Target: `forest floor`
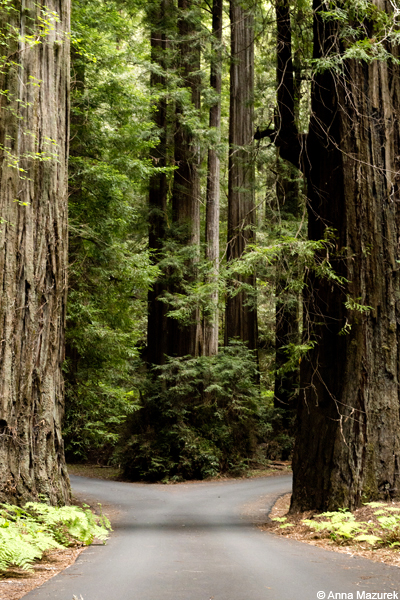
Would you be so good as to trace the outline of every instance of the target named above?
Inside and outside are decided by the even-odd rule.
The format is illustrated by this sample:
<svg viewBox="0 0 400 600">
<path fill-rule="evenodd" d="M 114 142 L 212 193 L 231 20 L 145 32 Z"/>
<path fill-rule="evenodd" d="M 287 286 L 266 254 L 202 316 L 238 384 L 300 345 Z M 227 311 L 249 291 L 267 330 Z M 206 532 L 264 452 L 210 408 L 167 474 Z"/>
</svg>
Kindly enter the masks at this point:
<svg viewBox="0 0 400 600">
<path fill-rule="evenodd" d="M 272 521 L 258 526 L 263 530 L 315 546 L 352 556 L 358 556 L 369 559 L 375 562 L 381 562 L 390 565 L 400 567 L 400 550 L 397 548 L 391 548 L 385 547 L 373 549 L 367 543 L 347 542 L 343 541 L 339 543 L 329 538 L 329 533 L 317 532 L 306 525 L 301 521 L 315 517 L 318 513 L 314 511 L 310 511 L 302 513 L 288 514 L 292 494 L 288 493 L 277 500 L 269 515 L 269 519 L 287 517 L 287 522 L 294 526 L 281 529 L 282 523 Z M 373 513 L 378 509 L 364 506 L 352 512 L 356 521 L 368 522 L 377 521 Z M 400 502 L 386 502 L 391 507 L 400 508 Z"/>
<path fill-rule="evenodd" d="M 32 566 L 32 571 L 27 571 L 20 568 L 11 568 L 4 572 L 0 572 L 0 600 L 19 600 L 32 590 L 37 588 L 50 579 L 74 564 L 79 555 L 88 547 L 83 545 L 82 546 L 60 549 L 49 550 L 44 552 L 42 559 L 35 562 Z M 102 505 L 102 512 L 111 520 L 115 512 L 113 507 Z M 84 502 L 72 495 L 72 504 L 76 506 L 83 506 Z M 95 502 L 92 502 L 94 508 Z"/>
<path fill-rule="evenodd" d="M 28 572 L 18 568 L 11 569 L 0 574 L 0 600 L 18 600 L 24 596 L 30 591 L 38 587 L 74 563 L 79 555 L 85 549 L 83 547 L 58 550 L 47 551 L 43 556 L 42 560 L 36 562 L 33 566 L 33 572 Z"/>
</svg>

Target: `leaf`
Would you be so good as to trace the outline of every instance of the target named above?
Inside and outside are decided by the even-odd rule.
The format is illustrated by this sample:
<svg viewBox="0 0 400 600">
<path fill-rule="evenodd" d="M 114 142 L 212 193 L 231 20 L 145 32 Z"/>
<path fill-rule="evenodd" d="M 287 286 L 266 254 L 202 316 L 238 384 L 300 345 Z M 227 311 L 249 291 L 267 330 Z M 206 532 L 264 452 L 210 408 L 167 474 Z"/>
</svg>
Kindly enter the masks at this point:
<svg viewBox="0 0 400 600">
<path fill-rule="evenodd" d="M 370 534 L 361 534 L 354 538 L 355 541 L 364 541 L 370 544 L 370 545 L 374 545 L 378 542 L 382 541 L 380 537 Z"/>
</svg>

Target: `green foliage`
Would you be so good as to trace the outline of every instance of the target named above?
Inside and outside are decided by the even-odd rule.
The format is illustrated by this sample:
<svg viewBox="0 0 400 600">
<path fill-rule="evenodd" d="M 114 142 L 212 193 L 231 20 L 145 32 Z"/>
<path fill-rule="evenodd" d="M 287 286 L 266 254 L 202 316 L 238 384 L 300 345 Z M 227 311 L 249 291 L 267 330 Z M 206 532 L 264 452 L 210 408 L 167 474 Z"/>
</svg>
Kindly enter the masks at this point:
<svg viewBox="0 0 400 600">
<path fill-rule="evenodd" d="M 150 99 L 145 78 L 137 62 L 146 57 L 142 41 L 134 36 L 141 17 L 131 7 L 114 2 L 74 2 L 72 17 L 72 94 L 70 178 L 70 266 L 69 277 L 70 285 L 67 324 L 67 343 L 65 364 L 67 404 L 65 428 L 66 449 L 69 459 L 83 460 L 94 455 L 106 460 L 111 456 L 119 437 L 120 430 L 127 417 L 138 408 L 137 376 L 140 348 L 145 339 L 147 290 L 157 273 L 157 267 L 152 266 L 144 238 L 143 204 L 146 181 L 154 170 L 148 155 L 155 143 L 156 137 L 149 119 Z"/>
<path fill-rule="evenodd" d="M 327 3 L 323 9 L 318 12 L 320 18 L 336 26 L 336 43 L 332 40 L 328 53 L 320 58 L 309 61 L 316 73 L 322 72 L 328 69 L 341 74 L 346 60 L 356 60 L 368 63 L 375 61 L 388 61 L 399 64 L 399 60 L 392 52 L 390 46 L 394 47 L 400 44 L 400 10 L 393 2 L 391 11 L 379 8 L 376 3 L 371 0 L 347 0 L 338 4 L 335 0 Z"/>
<path fill-rule="evenodd" d="M 295 526 L 294 525 L 290 523 L 286 523 L 287 519 L 286 517 L 276 517 L 271 519 L 273 521 L 281 523 L 280 528 L 281 529 L 285 529 L 291 527 Z"/>
<path fill-rule="evenodd" d="M 316 516 L 316 518 L 303 520 L 303 523 L 320 533 L 328 533 L 330 537 L 338 543 L 349 542 L 365 542 L 372 546 L 385 546 L 394 547 L 400 544 L 400 508 L 391 506 L 380 502 L 372 502 L 365 505 L 374 508 L 380 508 L 373 513 L 374 519 L 367 522 L 363 521 L 356 521 L 354 515 L 350 512 L 343 510 L 335 512 L 326 512 Z"/>
<path fill-rule="evenodd" d="M 346 282 L 331 267 L 336 245 L 335 234 L 329 228 L 323 241 L 305 240 L 306 213 L 301 173 L 286 164 L 269 145 L 249 148 L 249 158 L 257 164 L 256 198 L 258 223 L 257 244 L 250 246 L 241 258 L 226 265 L 223 250 L 218 278 L 212 278 L 213 266 L 202 260 L 203 246 L 186 245 L 184 227 L 173 222 L 171 199 L 175 127 L 187 127 L 204 158 L 210 145 L 220 150 L 222 191 L 227 187 L 228 89 L 228 61 L 223 60 L 222 121 L 221 137 L 208 129 L 208 111 L 216 96 L 207 87 L 210 52 L 209 15 L 197 4 L 189 16 L 194 25 L 193 44 L 201 44 L 203 55 L 201 73 L 202 110 L 194 109 L 187 84 L 179 71 L 180 40 L 178 36 L 176 7 L 169 6 L 167 17 L 161 17 L 158 2 L 75 0 L 72 18 L 72 93 L 70 179 L 70 286 L 67 322 L 67 358 L 65 364 L 67 403 L 65 434 L 68 458 L 124 461 L 126 472 L 135 478 L 150 479 L 204 477 L 226 470 L 241 472 L 254 457 L 290 458 L 293 441 L 282 414 L 273 408 L 273 379 L 298 372 L 299 363 L 316 342 L 300 335 L 284 347 L 287 363 L 274 368 L 276 308 L 284 303 L 297 305 L 307 280 L 303 275 L 307 270 L 340 286 Z M 195 313 L 205 317 L 215 310 L 210 299 L 214 287 L 218 285 L 221 314 L 227 296 L 246 291 L 248 305 L 259 307 L 260 375 L 255 373 L 254 357 L 238 345 L 222 349 L 218 357 L 175 358 L 146 378 L 145 366 L 140 360 L 146 337 L 147 291 L 156 277 L 168 289 L 160 299 L 168 305 L 168 317 L 185 326 L 192 323 Z M 166 151 L 168 202 L 164 247 L 151 257 L 147 249 L 146 196 L 149 179 L 155 171 L 151 157 L 159 133 L 151 122 L 154 105 L 162 99 L 166 104 Z M 296 75 L 296 121 L 301 131 L 308 130 L 312 11 L 308 2 L 301 0 L 292 11 L 293 47 Z M 259 79 L 255 95 L 260 117 L 267 93 L 269 118 L 274 121 L 276 53 L 274 36 L 261 30 L 271 18 L 257 11 L 256 33 L 259 44 L 256 69 Z M 151 62 L 149 32 L 163 30 L 169 40 L 161 62 Z M 275 168 L 296 190 L 295 198 L 280 203 L 276 190 L 277 177 L 270 179 Z M 204 159 L 198 169 L 201 177 L 201 215 L 204 220 L 206 172 Z M 226 240 L 226 197 L 221 193 L 221 248 Z M 277 272 L 284 265 L 286 282 L 280 295 L 276 292 Z M 150 72 L 165 77 L 165 83 L 149 89 Z M 257 273 L 257 289 L 242 280 L 253 272 Z M 132 428 L 132 436 L 119 443 L 127 420 Z M 223 55 L 228 42 L 223 31 Z"/>
<path fill-rule="evenodd" d="M 105 516 L 96 517 L 89 508 L 83 509 L 75 506 L 53 507 L 43 503 L 29 502 L 22 508 L 7 504 L 0 505 L 0 572 L 4 571 L 13 566 L 19 567 L 25 570 L 30 570 L 34 561 L 41 558 L 46 550 L 79 544 L 90 545 L 95 538 L 105 541 L 108 537 L 108 532 L 111 528 L 109 521 Z"/>
<path fill-rule="evenodd" d="M 126 475 L 133 479 L 164 480 L 170 479 L 177 480 L 193 478 L 201 479 L 218 474 L 222 471 L 242 472 L 254 452 L 256 443 L 256 430 L 261 402 L 257 385 L 257 371 L 253 353 L 239 342 L 232 342 L 228 347 L 222 348 L 218 356 L 193 358 L 169 358 L 167 364 L 154 370 L 142 394 L 142 408 L 138 416 L 133 415 L 130 425 L 130 435 L 123 449 L 123 459 Z"/>
<path fill-rule="evenodd" d="M 364 523 L 356 522 L 354 515 L 350 512 L 329 512 L 323 513 L 318 516 L 327 520 L 322 521 L 304 520 L 303 523 L 304 523 L 317 531 L 329 531 L 331 539 L 353 539 L 356 533 L 364 531 Z"/>
<path fill-rule="evenodd" d="M 31 138 L 31 142 L 37 142 L 35 133 L 29 129 L 31 124 L 24 121 L 23 110 L 31 104 L 23 99 L 27 94 L 21 94 L 20 86 L 15 84 L 15 79 L 22 76 L 17 73 L 23 70 L 23 59 L 20 54 L 29 50 L 36 46 L 48 43 L 49 35 L 55 30 L 55 24 L 60 20 L 57 12 L 50 11 L 47 6 L 40 6 L 35 4 L 33 10 L 24 9 L 24 27 L 22 32 L 19 22 L 20 9 L 15 7 L 10 0 L 0 0 L 0 75 L 7 87 L 0 89 L 1 111 L 6 111 L 18 121 L 22 122 L 21 135 Z M 20 181 L 27 179 L 30 171 L 36 163 L 57 159 L 57 148 L 54 140 L 45 135 L 40 140 L 43 151 L 15 151 L 19 144 L 15 144 L 15 139 L 8 133 L 0 144 L 0 151 L 7 167 L 17 170 Z M 30 75 L 24 85 L 33 95 L 35 87 L 40 87 L 41 81 Z M 55 44 L 65 43 L 65 33 L 58 32 Z M 28 203 L 14 199 L 22 207 Z"/>
</svg>

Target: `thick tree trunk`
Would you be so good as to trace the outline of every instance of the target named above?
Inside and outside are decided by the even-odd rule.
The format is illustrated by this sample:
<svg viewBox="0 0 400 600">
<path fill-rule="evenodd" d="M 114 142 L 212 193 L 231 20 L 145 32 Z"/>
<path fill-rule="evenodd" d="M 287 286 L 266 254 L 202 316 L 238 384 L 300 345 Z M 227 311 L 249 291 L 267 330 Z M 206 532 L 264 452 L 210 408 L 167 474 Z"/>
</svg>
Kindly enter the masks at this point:
<svg viewBox="0 0 400 600">
<path fill-rule="evenodd" d="M 296 401 L 295 388 L 298 383 L 298 370 L 292 370 L 283 374 L 277 374 L 289 360 L 285 348 L 290 344 L 295 344 L 299 342 L 299 306 L 297 300 L 287 293 L 289 265 L 294 260 L 282 254 L 277 265 L 276 282 L 276 326 L 275 345 L 276 353 L 275 368 L 277 373 L 275 379 L 274 402 L 275 407 L 286 410 L 296 408 Z M 277 91 L 278 109 L 276 126 L 279 130 L 279 135 L 290 143 L 291 139 L 297 132 L 296 123 L 295 94 L 289 2 L 285 0 L 279 0 L 276 5 L 277 27 Z M 289 162 L 285 166 L 278 155 L 277 166 L 277 179 L 276 188 L 278 203 L 282 217 L 297 217 L 299 213 L 299 185 L 297 179 L 298 172 Z"/>
<path fill-rule="evenodd" d="M 199 147 L 185 115 L 184 107 L 181 102 L 177 100 L 176 117 L 175 148 L 175 166 L 172 205 L 174 231 L 177 241 L 182 246 L 198 246 L 200 241 L 200 181 L 198 172 L 200 159 Z M 200 40 L 196 39 L 197 29 L 193 21 L 193 14 L 189 13 L 195 9 L 192 0 L 178 0 L 178 7 L 180 11 L 178 21 L 180 68 L 180 73 L 183 82 L 182 87 L 189 88 L 191 92 L 191 101 L 194 108 L 198 110 L 200 106 Z M 190 355 L 195 356 L 200 353 L 200 337 L 201 329 L 199 321 L 199 311 L 194 309 L 190 324 L 182 324 L 174 319 L 169 319 L 168 332 L 168 354 L 179 356 Z M 196 257 L 190 257 L 185 265 L 187 273 L 186 277 L 187 282 L 196 277 Z M 177 282 L 173 291 L 181 294 L 180 286 Z"/>
<path fill-rule="evenodd" d="M 248 243 L 254 241 L 255 212 L 254 191 L 254 163 L 252 155 L 253 126 L 254 51 L 253 17 L 251 11 L 244 8 L 239 0 L 231 0 L 230 7 L 231 31 L 230 107 L 229 146 L 228 219 L 228 239 L 227 258 L 228 262 L 242 256 Z M 245 292 L 241 291 L 235 295 L 228 294 L 226 309 L 225 343 L 236 337 L 246 342 L 249 348 L 254 349 L 257 345 L 257 312 L 254 299 Z M 236 280 L 255 287 L 255 275 L 244 277 L 238 275 Z"/>
<path fill-rule="evenodd" d="M 158 298 L 163 295 L 166 288 L 165 282 L 160 278 L 154 284 L 148 295 L 147 363 L 158 365 L 164 364 L 167 351 L 167 305 Z M 156 264 L 159 259 L 158 253 L 162 250 L 165 239 L 166 225 L 167 195 L 167 181 L 165 173 L 158 173 L 151 176 L 149 190 L 149 248 L 154 252 L 152 259 Z M 151 22 L 157 25 L 151 33 L 151 52 L 153 64 L 159 65 L 162 69 L 166 69 L 166 56 L 167 44 L 166 33 L 162 31 L 165 23 L 168 0 L 161 0 L 158 14 L 151 14 Z M 163 96 L 157 104 L 153 118 L 160 132 L 160 140 L 158 145 L 152 152 L 154 157 L 153 161 L 155 167 L 166 167 L 166 123 L 167 109 L 166 100 Z M 151 75 L 151 86 L 154 91 L 158 90 L 162 93 L 165 88 L 165 76 L 153 71 Z"/>
<path fill-rule="evenodd" d="M 38 4 L 29 0 L 22 5 L 15 3 L 15 11 L 1 14 L 1 28 L 19 31 L 22 37 L 10 41 L 7 54 L 14 63 L 4 69 L 1 75 L 1 90 L 9 90 L 7 95 L 1 95 L 0 130 L 2 165 L 0 184 L 0 272 L 2 293 L 0 299 L 0 500 L 21 503 L 44 496 L 52 503 L 64 503 L 70 500 L 69 480 L 65 465 L 61 425 L 64 408 L 64 396 L 62 372 L 67 283 L 67 182 L 69 63 L 69 2 Z M 42 39 L 38 36 L 39 18 L 43 9 L 58 12 L 59 18 Z M 33 35 L 42 43 L 29 45 L 27 35 Z M 40 159 L 31 159 L 33 153 L 44 153 Z M 12 167 L 13 160 L 8 154 L 15 156 L 16 164 Z"/>
<path fill-rule="evenodd" d="M 309 239 L 323 239 L 327 227 L 334 228 L 337 236 L 331 258 L 327 249 L 325 258 L 349 281 L 341 287 L 326 279 L 308 278 L 304 326 L 317 344 L 302 363 L 301 376 L 302 399 L 299 409 L 299 430 L 295 448 L 292 510 L 352 508 L 364 500 L 399 496 L 400 429 L 399 416 L 399 351 L 398 347 L 399 249 L 400 221 L 397 207 L 399 202 L 400 138 L 399 128 L 400 98 L 400 68 L 389 61 L 367 63 L 352 61 L 346 63 L 344 76 L 337 76 L 327 71 L 317 76 L 313 85 L 312 116 L 307 148 L 310 165 L 308 172 L 309 216 Z M 315 56 L 319 58 L 331 45 L 336 33 L 331 23 L 323 23 L 317 12 L 314 26 Z M 345 307 L 347 297 L 373 308 L 367 315 Z M 389 2 L 381 1 L 378 6 L 389 13 L 391 9 Z M 314 8 L 321 10 L 318 0 Z"/>
<path fill-rule="evenodd" d="M 208 281 L 213 285 L 217 286 L 219 267 L 219 216 L 220 194 L 220 163 L 216 147 L 211 147 L 208 152 L 208 169 L 206 215 L 206 259 L 212 264 L 212 271 Z M 212 26 L 213 34 L 210 85 L 218 96 L 217 100 L 210 109 L 209 125 L 216 130 L 216 139 L 220 139 L 221 113 L 221 101 L 220 97 L 222 80 L 222 53 L 221 49 L 222 37 L 222 12 L 223 4 L 222 0 L 213 0 L 213 15 Z M 203 343 L 203 355 L 208 356 L 217 354 L 218 350 L 218 288 L 212 291 L 210 298 L 212 308 L 211 313 L 204 316 Z"/>
</svg>

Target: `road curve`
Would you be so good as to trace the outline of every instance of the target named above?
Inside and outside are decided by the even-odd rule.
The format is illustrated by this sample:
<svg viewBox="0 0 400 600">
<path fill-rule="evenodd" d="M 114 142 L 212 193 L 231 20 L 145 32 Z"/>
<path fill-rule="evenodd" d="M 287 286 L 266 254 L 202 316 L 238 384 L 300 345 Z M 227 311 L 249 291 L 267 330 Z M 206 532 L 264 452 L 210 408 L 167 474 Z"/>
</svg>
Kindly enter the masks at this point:
<svg viewBox="0 0 400 600">
<path fill-rule="evenodd" d="M 266 514 L 278 496 L 291 490 L 291 478 L 287 476 L 218 482 L 192 483 L 168 486 L 110 482 L 71 476 L 73 489 L 80 497 L 115 505 L 119 512 L 114 524 L 114 532 L 106 546 L 91 546 L 81 554 L 75 564 L 25 596 L 23 600 L 72 600 L 73 595 L 89 600 L 306 600 L 337 598 L 376 598 L 375 593 L 392 595 L 379 597 L 390 599 L 400 598 L 400 569 L 325 550 L 260 531 L 242 507 L 252 502 L 260 516 Z"/>
</svg>

